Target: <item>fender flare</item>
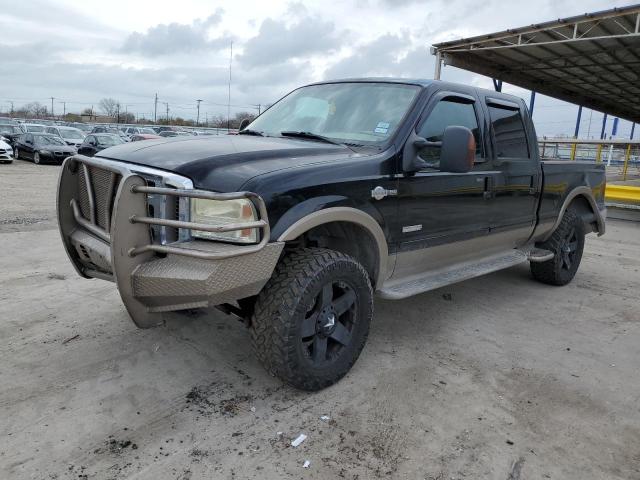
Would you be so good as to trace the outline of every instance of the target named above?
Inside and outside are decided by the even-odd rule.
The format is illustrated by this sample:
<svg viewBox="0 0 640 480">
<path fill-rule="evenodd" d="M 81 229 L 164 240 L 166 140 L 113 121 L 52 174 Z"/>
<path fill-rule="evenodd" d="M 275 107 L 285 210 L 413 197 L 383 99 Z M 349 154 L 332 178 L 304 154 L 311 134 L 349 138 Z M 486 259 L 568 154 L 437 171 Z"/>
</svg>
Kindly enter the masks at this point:
<svg viewBox="0 0 640 480">
<path fill-rule="evenodd" d="M 580 196 L 584 197 L 587 201 L 596 219 L 598 227 L 598 236 L 605 234 L 605 220 L 597 204 L 593 194 L 592 189 L 586 186 L 581 186 L 575 188 L 567 195 L 559 212 L 559 214 L 554 224 L 547 234 L 543 237 L 542 241 L 545 241 L 550 238 L 557 228 L 562 220 L 563 217 L 566 210 L 574 199 Z"/>
<path fill-rule="evenodd" d="M 388 248 L 384 232 L 376 220 L 368 214 L 355 208 L 349 207 L 332 207 L 316 211 L 301 218 L 291 225 L 278 237 L 278 241 L 284 242 L 296 239 L 301 235 L 313 228 L 321 225 L 333 222 L 347 222 L 356 224 L 364 228 L 372 237 L 377 247 L 378 269 L 376 281 L 376 285 L 380 286 L 385 279 L 388 259 Z"/>
</svg>

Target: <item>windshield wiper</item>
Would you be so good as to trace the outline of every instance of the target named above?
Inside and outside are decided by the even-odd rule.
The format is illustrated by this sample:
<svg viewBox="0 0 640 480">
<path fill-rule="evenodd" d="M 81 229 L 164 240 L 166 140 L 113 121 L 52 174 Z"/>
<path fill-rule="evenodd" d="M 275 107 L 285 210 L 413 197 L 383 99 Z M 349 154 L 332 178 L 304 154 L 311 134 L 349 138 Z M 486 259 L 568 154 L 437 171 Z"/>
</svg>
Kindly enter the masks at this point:
<svg viewBox="0 0 640 480">
<path fill-rule="evenodd" d="M 249 129 L 245 129 L 238 132 L 239 135 L 249 135 L 260 136 L 264 136 L 264 133 L 259 131 Z"/>
<path fill-rule="evenodd" d="M 290 137 L 305 138 L 313 140 L 317 140 L 321 141 L 335 145 L 342 146 L 354 151 L 349 145 L 335 141 L 327 137 L 317 134 L 311 132 L 303 131 L 284 131 L 280 132 L 280 136 Z"/>
</svg>

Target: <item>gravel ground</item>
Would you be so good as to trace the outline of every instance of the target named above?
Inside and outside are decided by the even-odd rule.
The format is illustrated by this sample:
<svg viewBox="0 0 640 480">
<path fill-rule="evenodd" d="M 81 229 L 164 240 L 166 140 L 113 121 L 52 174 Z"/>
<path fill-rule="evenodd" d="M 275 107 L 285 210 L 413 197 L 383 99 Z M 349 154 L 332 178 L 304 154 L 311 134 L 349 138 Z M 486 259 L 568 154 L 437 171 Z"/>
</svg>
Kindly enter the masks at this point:
<svg viewBox="0 0 640 480">
<path fill-rule="evenodd" d="M 640 479 L 640 312 L 640 224 L 611 220 L 606 237 L 589 236 L 582 266 L 571 285 L 558 289 L 533 282 L 526 264 L 399 302 L 376 301 L 376 316 L 366 349 L 350 374 L 336 386 L 314 394 L 295 391 L 266 374 L 252 354 L 247 330 L 238 321 L 214 310 L 171 315 L 164 327 L 138 331 L 125 313 L 113 283 L 78 278 L 65 256 L 55 224 L 55 186 L 59 167 L 18 162 L 0 166 L 0 359 L 0 479 L 165 479 L 398 478 L 440 480 L 459 479 Z M 309 437 L 296 449 L 289 443 L 302 432 Z"/>
</svg>

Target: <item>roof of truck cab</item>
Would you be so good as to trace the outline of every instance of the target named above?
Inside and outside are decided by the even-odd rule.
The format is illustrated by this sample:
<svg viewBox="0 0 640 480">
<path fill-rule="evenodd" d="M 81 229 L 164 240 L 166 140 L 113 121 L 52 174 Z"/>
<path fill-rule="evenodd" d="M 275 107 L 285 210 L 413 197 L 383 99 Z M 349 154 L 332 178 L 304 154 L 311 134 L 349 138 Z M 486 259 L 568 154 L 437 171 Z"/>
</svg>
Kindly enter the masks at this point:
<svg viewBox="0 0 640 480">
<path fill-rule="evenodd" d="M 425 88 L 436 85 L 441 88 L 450 88 L 453 90 L 465 90 L 469 92 L 478 92 L 482 94 L 493 98 L 509 100 L 520 103 L 523 100 L 517 96 L 482 88 L 458 83 L 439 80 L 427 79 L 401 78 L 396 77 L 364 77 L 360 78 L 352 78 L 328 80 L 313 83 L 305 86 L 338 83 L 389 83 L 415 85 Z"/>
<path fill-rule="evenodd" d="M 361 77 L 359 78 L 352 78 L 334 79 L 315 82 L 305 86 L 314 85 L 340 83 L 390 83 L 416 85 L 426 87 L 433 83 L 435 80 L 425 79 L 404 78 L 396 77 Z"/>
</svg>

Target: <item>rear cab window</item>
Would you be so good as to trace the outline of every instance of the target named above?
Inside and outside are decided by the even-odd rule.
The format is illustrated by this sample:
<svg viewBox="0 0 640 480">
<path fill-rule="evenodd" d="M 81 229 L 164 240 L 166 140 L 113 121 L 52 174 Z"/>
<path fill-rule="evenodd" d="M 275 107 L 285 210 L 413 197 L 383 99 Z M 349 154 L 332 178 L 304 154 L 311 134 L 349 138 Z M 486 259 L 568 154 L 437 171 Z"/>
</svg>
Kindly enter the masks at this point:
<svg viewBox="0 0 640 480">
<path fill-rule="evenodd" d="M 495 157 L 499 159 L 507 158 L 518 159 L 530 159 L 530 149 L 520 106 L 516 103 L 488 98 L 487 99 L 487 106 L 489 114 L 494 148 Z"/>
</svg>

